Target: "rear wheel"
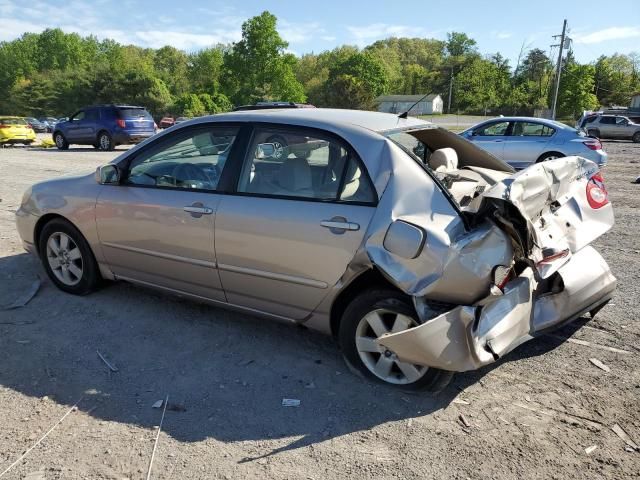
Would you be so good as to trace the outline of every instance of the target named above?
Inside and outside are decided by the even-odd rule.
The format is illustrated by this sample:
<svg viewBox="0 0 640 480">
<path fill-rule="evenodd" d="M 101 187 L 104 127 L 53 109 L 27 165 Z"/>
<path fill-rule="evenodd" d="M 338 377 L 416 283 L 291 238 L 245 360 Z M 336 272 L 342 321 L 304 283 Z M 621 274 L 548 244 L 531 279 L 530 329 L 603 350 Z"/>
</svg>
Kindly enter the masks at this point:
<svg viewBox="0 0 640 480">
<path fill-rule="evenodd" d="M 39 253 L 45 270 L 52 281 L 57 287 L 66 292 L 78 295 L 85 295 L 96 289 L 99 284 L 100 276 L 97 264 L 89 245 L 81 233 L 71 224 L 65 220 L 58 218 L 50 221 L 43 228 L 39 238 Z"/>
<path fill-rule="evenodd" d="M 542 162 L 555 159 L 565 157 L 563 156 L 566 156 L 559 152 L 547 152 L 539 157 L 536 163 Z"/>
<path fill-rule="evenodd" d="M 65 150 L 69 148 L 69 144 L 66 140 L 62 133 L 58 132 L 54 134 L 54 141 L 56 145 L 56 147 L 60 150 Z"/>
<path fill-rule="evenodd" d="M 632 140 L 635 143 L 640 143 L 640 132 L 637 132 L 633 135 Z"/>
<path fill-rule="evenodd" d="M 394 353 L 377 344 L 376 339 L 386 333 L 403 331 L 418 326 L 420 322 L 410 301 L 401 293 L 391 290 L 372 290 L 359 295 L 348 305 L 343 315 L 339 330 L 339 342 L 346 362 L 351 370 L 373 380 L 406 390 L 436 392 L 442 390 L 449 382 L 453 374 L 446 371 L 400 361 Z"/>
<path fill-rule="evenodd" d="M 98 138 L 98 149 L 104 151 L 109 151 L 113 150 L 115 146 L 111 137 L 108 133 L 103 131 L 99 133 Z"/>
</svg>

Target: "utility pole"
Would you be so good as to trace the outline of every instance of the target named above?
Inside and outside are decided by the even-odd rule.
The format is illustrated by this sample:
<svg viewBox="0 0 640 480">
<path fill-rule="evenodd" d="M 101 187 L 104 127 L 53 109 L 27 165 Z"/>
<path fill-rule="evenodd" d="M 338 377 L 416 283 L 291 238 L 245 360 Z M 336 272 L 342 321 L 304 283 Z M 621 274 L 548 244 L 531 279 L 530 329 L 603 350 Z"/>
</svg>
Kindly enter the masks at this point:
<svg viewBox="0 0 640 480">
<path fill-rule="evenodd" d="M 563 24 L 563 28 L 560 41 L 558 59 L 556 69 L 556 82 L 554 95 L 553 99 L 551 119 L 555 120 L 556 116 L 556 112 L 558 95 L 559 91 L 560 81 L 562 66 L 562 58 L 563 50 L 565 42 L 567 25 L 567 20 L 565 19 Z M 552 37 L 557 38 L 559 35 L 555 35 Z"/>
<path fill-rule="evenodd" d="M 452 96 L 453 76 L 453 64 L 451 68 L 450 78 L 449 89 L 448 100 L 448 104 L 447 113 L 451 114 L 451 102 Z"/>
</svg>

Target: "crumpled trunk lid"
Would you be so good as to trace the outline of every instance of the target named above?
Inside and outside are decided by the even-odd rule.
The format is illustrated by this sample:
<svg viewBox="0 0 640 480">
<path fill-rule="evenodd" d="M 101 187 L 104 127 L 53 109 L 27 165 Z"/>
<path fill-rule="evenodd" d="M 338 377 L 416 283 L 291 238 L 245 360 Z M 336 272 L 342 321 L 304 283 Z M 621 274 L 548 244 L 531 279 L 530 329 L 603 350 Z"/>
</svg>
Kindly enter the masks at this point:
<svg viewBox="0 0 640 480">
<path fill-rule="evenodd" d="M 583 158 L 574 156 L 539 163 L 505 178 L 486 190 L 474 204 L 479 206 L 478 212 L 490 212 L 496 221 L 508 230 L 518 234 L 522 249 L 521 254 L 534 262 L 542 278 L 546 278 L 570 260 L 571 256 L 592 242 L 611 228 L 614 222 L 613 209 L 606 196 L 597 164 Z M 599 197 L 600 202 L 594 201 L 593 195 L 596 191 L 605 198 Z"/>
</svg>

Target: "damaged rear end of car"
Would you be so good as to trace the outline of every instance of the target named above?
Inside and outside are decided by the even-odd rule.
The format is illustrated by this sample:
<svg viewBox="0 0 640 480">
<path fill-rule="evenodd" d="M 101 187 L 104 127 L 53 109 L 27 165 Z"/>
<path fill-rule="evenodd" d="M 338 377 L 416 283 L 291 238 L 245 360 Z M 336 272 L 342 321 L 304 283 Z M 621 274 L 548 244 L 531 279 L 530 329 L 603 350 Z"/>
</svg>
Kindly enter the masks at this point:
<svg viewBox="0 0 640 480">
<path fill-rule="evenodd" d="M 500 161 L 441 128 L 398 132 L 387 135 L 389 181 L 380 201 L 380 207 L 370 226 L 364 249 L 373 266 L 393 285 L 411 297 L 420 321 L 414 328 L 383 334 L 375 340 L 382 350 L 402 362 L 450 371 L 468 371 L 492 363 L 529 339 L 572 320 L 587 312 L 595 312 L 610 299 L 615 289 L 616 281 L 604 259 L 590 244 L 613 226 L 614 218 L 602 175 L 595 163 L 579 157 L 567 157 L 536 164 L 517 173 Z M 407 157 L 413 157 L 413 165 L 406 166 Z"/>
</svg>

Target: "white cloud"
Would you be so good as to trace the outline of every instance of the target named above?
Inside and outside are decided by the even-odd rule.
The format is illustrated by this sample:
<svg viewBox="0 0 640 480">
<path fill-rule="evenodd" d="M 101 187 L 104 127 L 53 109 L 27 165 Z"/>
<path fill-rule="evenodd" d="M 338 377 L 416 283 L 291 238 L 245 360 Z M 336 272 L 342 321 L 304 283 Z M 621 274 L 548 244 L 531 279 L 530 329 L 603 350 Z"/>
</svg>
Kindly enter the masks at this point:
<svg viewBox="0 0 640 480">
<path fill-rule="evenodd" d="M 611 27 L 585 34 L 575 35 L 573 39 L 576 43 L 587 44 L 595 44 L 607 41 L 631 38 L 640 37 L 640 27 L 621 27 Z"/>
<path fill-rule="evenodd" d="M 381 23 L 375 23 L 370 25 L 360 26 L 347 26 L 347 29 L 351 35 L 353 42 L 360 46 L 364 46 L 374 40 L 382 39 L 390 37 L 434 37 L 436 32 L 431 32 L 421 27 L 410 26 L 406 25 L 396 25 Z"/>
<path fill-rule="evenodd" d="M 498 39 L 506 39 L 511 38 L 513 34 L 511 32 L 501 31 L 492 31 L 491 34 L 494 37 Z"/>
<path fill-rule="evenodd" d="M 308 23 L 300 22 L 292 23 L 283 19 L 278 21 L 278 25 L 277 29 L 283 39 L 291 43 L 303 43 L 312 39 L 316 36 L 323 35 L 325 31 L 318 22 L 306 22 Z"/>
<path fill-rule="evenodd" d="M 226 43 L 238 41 L 241 37 L 241 33 L 239 29 L 227 30 L 214 30 L 209 34 L 196 34 L 180 32 L 159 30 L 139 31 L 135 31 L 132 43 L 154 48 L 159 48 L 166 45 L 169 45 L 182 50 L 192 50 L 212 46 L 219 43 Z"/>
</svg>

